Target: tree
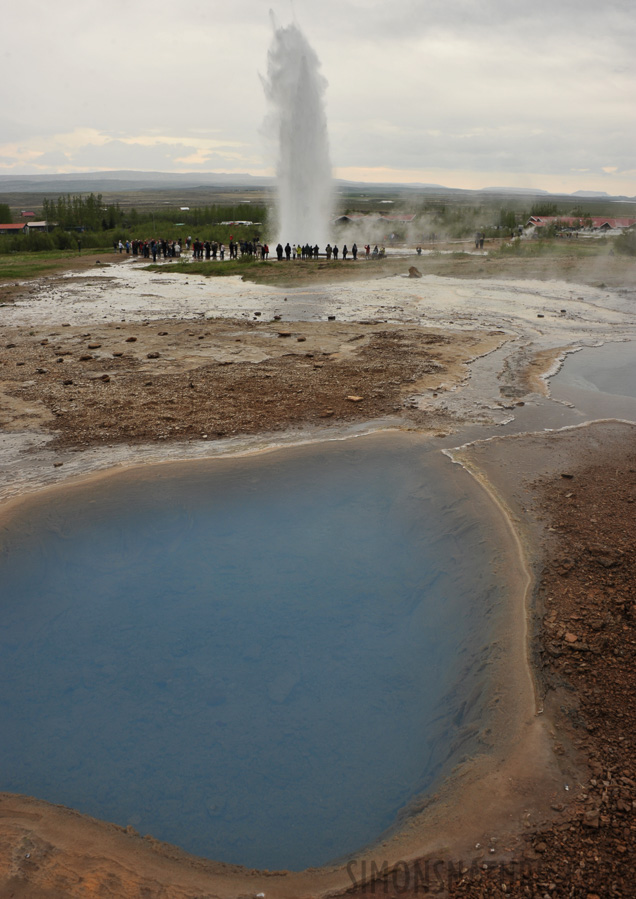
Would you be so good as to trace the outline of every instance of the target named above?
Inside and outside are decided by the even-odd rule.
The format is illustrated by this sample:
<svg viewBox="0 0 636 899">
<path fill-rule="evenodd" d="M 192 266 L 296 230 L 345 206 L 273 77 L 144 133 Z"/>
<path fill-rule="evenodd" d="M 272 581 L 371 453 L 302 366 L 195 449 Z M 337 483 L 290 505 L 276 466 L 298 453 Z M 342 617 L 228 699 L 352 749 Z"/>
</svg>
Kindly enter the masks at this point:
<svg viewBox="0 0 636 899">
<path fill-rule="evenodd" d="M 531 211 L 531 215 L 541 217 L 554 216 L 558 215 L 558 208 L 555 203 L 547 201 L 539 201 L 532 206 Z"/>
<path fill-rule="evenodd" d="M 516 215 L 514 211 L 503 208 L 500 210 L 499 223 L 502 228 L 507 230 L 511 230 L 515 228 L 517 223 L 516 219 Z"/>
<path fill-rule="evenodd" d="M 12 224 L 12 216 L 9 205 L 4 203 L 0 203 L 0 224 Z"/>
</svg>

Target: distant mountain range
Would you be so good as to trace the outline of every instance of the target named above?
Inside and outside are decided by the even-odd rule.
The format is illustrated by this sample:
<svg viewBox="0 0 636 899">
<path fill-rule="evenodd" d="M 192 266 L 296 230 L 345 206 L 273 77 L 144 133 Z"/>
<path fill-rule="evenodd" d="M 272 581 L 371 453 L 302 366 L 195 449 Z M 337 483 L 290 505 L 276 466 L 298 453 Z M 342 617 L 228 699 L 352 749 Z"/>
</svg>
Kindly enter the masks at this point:
<svg viewBox="0 0 636 899">
<path fill-rule="evenodd" d="M 27 175 L 0 175 L 0 194 L 15 193 L 44 193 L 99 192 L 103 193 L 148 190 L 170 190 L 202 188 L 206 187 L 243 190 L 271 188 L 275 185 L 275 178 L 247 174 L 203 173 L 172 173 L 119 170 L 82 173 Z M 571 194 L 553 194 L 543 189 L 496 186 L 475 191 L 450 188 L 437 184 L 413 182 L 409 183 L 372 183 L 336 180 L 336 186 L 341 190 L 352 190 L 369 192 L 400 191 L 419 191 L 435 193 L 496 195 L 557 196 L 568 196 L 584 198 L 631 199 L 636 198 L 612 197 L 605 192 L 579 190 Z"/>
<path fill-rule="evenodd" d="M 84 173 L 29 175 L 0 175 L 0 191 L 19 192 L 82 192 L 89 191 L 98 192 L 113 191 L 194 188 L 201 187 L 252 188 L 271 186 L 275 183 L 273 178 L 260 178 L 245 174 L 203 173 L 168 173 L 119 170 Z"/>
</svg>

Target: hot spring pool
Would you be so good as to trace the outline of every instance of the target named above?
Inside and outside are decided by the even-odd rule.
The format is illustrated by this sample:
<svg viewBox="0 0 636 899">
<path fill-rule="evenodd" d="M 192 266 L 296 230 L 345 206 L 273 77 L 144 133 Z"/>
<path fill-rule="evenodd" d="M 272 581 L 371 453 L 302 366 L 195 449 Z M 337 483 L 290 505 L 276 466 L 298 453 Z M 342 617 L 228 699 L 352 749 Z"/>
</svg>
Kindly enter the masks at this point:
<svg viewBox="0 0 636 899">
<path fill-rule="evenodd" d="M 32 795 L 148 833 L 200 855 L 254 867 L 300 869 L 346 855 L 377 839 L 409 802 L 438 778 L 487 702 L 487 653 L 503 595 L 501 561 L 487 522 L 480 518 L 469 476 L 412 437 L 384 436 L 242 458 L 133 469 L 23 501 L 3 519 L 0 549 L 0 789 Z"/>
<path fill-rule="evenodd" d="M 572 403 L 583 412 L 594 417 L 614 417 L 636 420 L 636 344 L 631 342 L 605 344 L 598 347 L 588 347 L 567 356 L 561 369 L 551 380 L 551 391 L 555 397 Z"/>
</svg>

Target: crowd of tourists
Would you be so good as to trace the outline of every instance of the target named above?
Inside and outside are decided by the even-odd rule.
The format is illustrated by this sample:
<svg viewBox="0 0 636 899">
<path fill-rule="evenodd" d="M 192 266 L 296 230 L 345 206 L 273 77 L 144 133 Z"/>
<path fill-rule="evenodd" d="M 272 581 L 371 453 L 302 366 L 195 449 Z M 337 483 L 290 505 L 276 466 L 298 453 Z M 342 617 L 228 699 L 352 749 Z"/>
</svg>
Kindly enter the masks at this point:
<svg viewBox="0 0 636 899">
<path fill-rule="evenodd" d="M 321 255 L 319 245 L 291 245 L 287 243 L 284 247 L 280 242 L 276 248 L 276 258 L 280 261 L 298 260 L 317 258 Z M 323 253 L 327 260 L 342 258 L 343 261 L 349 258 L 356 260 L 358 256 L 358 247 L 354 242 L 350 250 L 345 243 L 340 251 L 336 244 L 332 245 L 328 242 Z M 376 244 L 372 251 L 370 245 L 365 245 L 365 258 L 385 257 L 386 253 L 384 246 L 380 250 Z"/>
<path fill-rule="evenodd" d="M 227 247 L 228 259 L 236 259 L 244 256 L 260 258 L 264 260 L 269 259 L 269 245 L 256 240 L 252 241 L 236 241 L 231 237 Z M 200 241 L 197 237 L 193 240 L 189 237 L 186 242 L 186 249 L 192 248 L 192 258 L 197 259 L 216 260 L 225 258 L 226 248 L 224 244 L 216 241 Z"/>
<path fill-rule="evenodd" d="M 162 239 L 156 240 L 136 240 L 117 241 L 114 246 L 115 252 L 146 258 L 152 257 L 154 261 L 159 255 L 163 258 L 180 258 L 182 249 L 180 243 L 176 240 L 170 242 Z"/>
<path fill-rule="evenodd" d="M 185 242 L 185 248 L 195 260 L 224 260 L 227 252 L 229 260 L 247 256 L 259 258 L 264 261 L 269 259 L 269 246 L 257 240 L 248 241 L 242 240 L 236 241 L 231 236 L 227 247 L 216 241 L 204 241 L 188 236 Z M 284 248 L 280 241 L 275 249 L 277 261 L 316 259 L 323 255 L 329 260 L 348 259 L 356 260 L 358 256 L 358 248 L 355 242 L 350 249 L 344 244 L 341 251 L 337 245 L 327 244 L 321 255 L 318 245 L 285 244 Z M 182 246 L 178 240 L 150 239 L 120 241 L 114 244 L 115 252 L 155 259 L 159 258 L 181 258 Z M 365 258 L 385 257 L 385 247 L 379 249 L 377 245 L 372 249 L 368 244 L 364 246 Z"/>
</svg>

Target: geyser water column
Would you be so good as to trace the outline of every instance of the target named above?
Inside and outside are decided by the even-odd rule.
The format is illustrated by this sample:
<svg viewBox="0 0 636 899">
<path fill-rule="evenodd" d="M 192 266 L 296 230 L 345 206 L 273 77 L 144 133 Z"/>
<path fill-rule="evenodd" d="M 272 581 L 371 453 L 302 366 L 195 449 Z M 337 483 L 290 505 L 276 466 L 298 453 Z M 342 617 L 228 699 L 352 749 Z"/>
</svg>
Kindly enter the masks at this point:
<svg viewBox="0 0 636 899">
<path fill-rule="evenodd" d="M 332 208 L 332 178 L 324 98 L 327 82 L 321 74 L 318 57 L 296 24 L 278 28 L 272 15 L 274 38 L 268 54 L 268 72 L 263 84 L 270 108 L 265 130 L 278 141 L 277 173 L 278 195 L 278 239 L 283 243 L 317 244 L 322 251 L 329 239 L 329 226 Z"/>
</svg>

